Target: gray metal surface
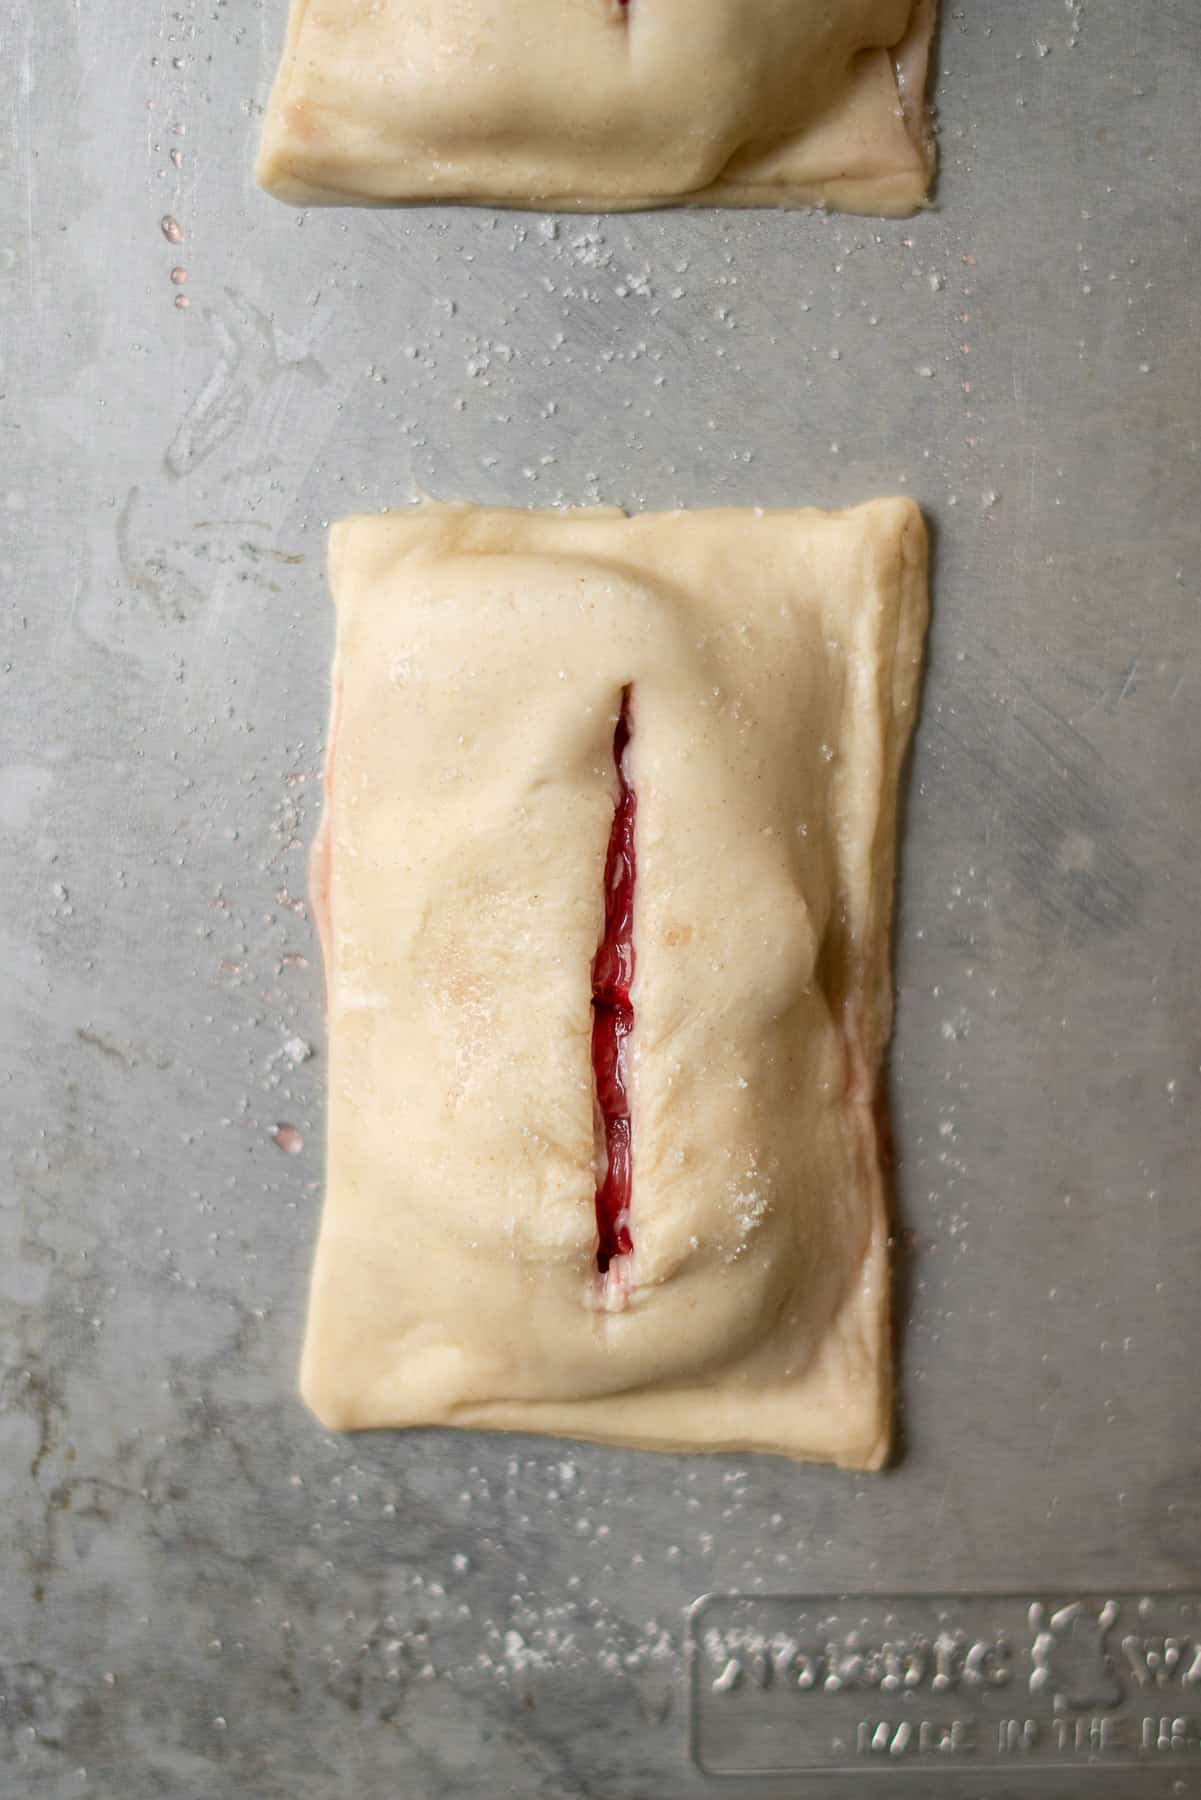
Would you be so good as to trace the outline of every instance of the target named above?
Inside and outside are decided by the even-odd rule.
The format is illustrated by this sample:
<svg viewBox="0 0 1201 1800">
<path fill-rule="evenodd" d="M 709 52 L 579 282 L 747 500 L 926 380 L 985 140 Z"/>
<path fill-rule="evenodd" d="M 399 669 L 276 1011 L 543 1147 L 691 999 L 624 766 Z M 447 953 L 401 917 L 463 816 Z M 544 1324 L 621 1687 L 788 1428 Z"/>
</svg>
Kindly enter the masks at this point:
<svg viewBox="0 0 1201 1800">
<path fill-rule="evenodd" d="M 704 1591 L 1171 1589 L 1201 1580 L 1197 1373 L 1201 607 L 1198 181 L 1201 17 L 1192 0 L 961 0 L 944 19 L 936 80 L 943 164 L 936 211 L 906 224 L 780 214 L 545 219 L 470 211 L 293 214 L 252 189 L 251 150 L 283 23 L 284 1 L 120 7 L 8 0 L 4 33 L 3 285 L 3 1028 L 0 1794 L 18 1800 L 501 1796 L 680 1800 L 720 1790 L 688 1762 L 685 1607 Z M 875 1479 L 761 1459 L 674 1459 L 486 1435 L 326 1436 L 294 1398 L 294 1368 L 319 1197 L 323 1070 L 320 985 L 303 866 L 316 815 L 331 623 L 321 564 L 327 519 L 404 500 L 415 489 L 494 502 L 841 503 L 903 487 L 928 509 L 937 544 L 929 677 L 908 798 L 898 935 L 899 1019 L 893 1070 L 901 1215 L 902 1437 L 896 1469 Z M 1168 1751 L 1117 1787 L 1077 1767 L 1057 1786 L 945 1776 L 942 1793 L 1201 1793 Z M 843 1793 L 786 1777 L 754 1793 Z M 923 1793 L 902 1764 L 875 1782 Z"/>
</svg>

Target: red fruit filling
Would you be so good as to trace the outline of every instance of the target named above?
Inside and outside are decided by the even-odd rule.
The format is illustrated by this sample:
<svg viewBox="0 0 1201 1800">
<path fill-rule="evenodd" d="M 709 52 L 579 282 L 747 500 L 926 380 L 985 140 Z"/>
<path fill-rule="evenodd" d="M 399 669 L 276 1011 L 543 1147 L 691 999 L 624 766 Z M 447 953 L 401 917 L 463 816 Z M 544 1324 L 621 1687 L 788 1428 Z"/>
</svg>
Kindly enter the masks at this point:
<svg viewBox="0 0 1201 1800">
<path fill-rule="evenodd" d="M 592 1057 L 597 1107 L 604 1146 L 604 1172 L 596 1187 L 597 1269 L 604 1275 L 614 1258 L 632 1251 L 629 1217 L 631 1190 L 631 1127 L 624 1051 L 635 1021 L 630 996 L 635 964 L 633 929 L 636 870 L 635 837 L 636 795 L 625 774 L 625 753 L 631 737 L 631 687 L 624 687 L 614 737 L 614 758 L 619 788 L 604 866 L 604 926 L 592 966 Z"/>
</svg>

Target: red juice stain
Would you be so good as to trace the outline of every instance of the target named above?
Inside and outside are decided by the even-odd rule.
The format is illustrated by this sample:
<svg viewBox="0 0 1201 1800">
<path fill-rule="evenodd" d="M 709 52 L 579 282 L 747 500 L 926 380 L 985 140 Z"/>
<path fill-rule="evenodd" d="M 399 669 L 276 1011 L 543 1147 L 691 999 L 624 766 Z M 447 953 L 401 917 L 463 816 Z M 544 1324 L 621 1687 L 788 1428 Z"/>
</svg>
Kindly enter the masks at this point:
<svg viewBox="0 0 1201 1800">
<path fill-rule="evenodd" d="M 631 736 L 631 686 L 625 686 L 614 736 L 614 758 L 619 788 L 604 866 L 604 926 L 592 966 L 592 1058 L 596 1097 L 604 1137 L 605 1170 L 595 1192 L 598 1233 L 597 1268 L 604 1275 L 613 1259 L 632 1250 L 629 1216 L 631 1192 L 631 1126 L 624 1050 L 635 1021 L 630 996 L 635 964 L 633 929 L 636 875 L 635 826 L 637 799 L 625 772 L 625 755 Z"/>
</svg>

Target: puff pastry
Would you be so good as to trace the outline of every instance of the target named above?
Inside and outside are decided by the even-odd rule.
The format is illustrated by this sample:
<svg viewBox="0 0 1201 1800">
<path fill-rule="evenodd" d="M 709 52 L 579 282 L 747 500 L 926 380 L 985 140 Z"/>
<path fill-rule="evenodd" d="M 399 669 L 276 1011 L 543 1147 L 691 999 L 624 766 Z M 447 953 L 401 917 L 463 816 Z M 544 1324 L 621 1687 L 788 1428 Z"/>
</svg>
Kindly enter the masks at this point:
<svg viewBox="0 0 1201 1800">
<path fill-rule="evenodd" d="M 877 1077 L 891 1019 L 889 942 L 898 770 L 913 718 L 926 610 L 926 532 L 911 501 L 879 500 L 847 512 L 722 510 L 629 517 L 603 509 L 557 514 L 428 505 L 336 525 L 329 555 L 338 622 L 325 813 L 313 855 L 313 888 L 327 967 L 330 1074 L 327 1187 L 301 1375 L 304 1396 L 334 1428 L 444 1424 L 520 1429 L 659 1448 L 763 1450 L 869 1468 L 882 1463 L 889 1440 L 888 1229 L 877 1119 Z"/>
<path fill-rule="evenodd" d="M 826 205 L 856 212 L 901 216 L 922 205 L 934 157 L 923 96 L 936 0 L 293 0 L 286 42 L 266 117 L 256 175 L 265 189 L 293 203 L 482 201 L 502 205 L 613 210 L 681 203 L 740 205 Z"/>
</svg>

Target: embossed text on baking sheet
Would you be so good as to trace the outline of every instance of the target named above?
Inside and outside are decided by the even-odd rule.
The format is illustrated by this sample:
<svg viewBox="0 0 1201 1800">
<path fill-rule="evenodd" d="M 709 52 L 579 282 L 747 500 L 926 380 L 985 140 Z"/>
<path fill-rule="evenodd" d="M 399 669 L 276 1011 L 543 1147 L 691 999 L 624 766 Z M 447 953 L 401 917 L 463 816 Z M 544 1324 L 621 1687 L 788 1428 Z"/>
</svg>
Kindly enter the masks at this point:
<svg viewBox="0 0 1201 1800">
<path fill-rule="evenodd" d="M 635 827 L 637 799 L 626 773 L 626 754 L 632 731 L 632 688 L 623 688 L 612 748 L 619 786 L 604 867 L 604 914 L 601 938 L 592 963 L 592 1057 L 598 1124 L 598 1170 L 596 1205 L 598 1235 L 597 1267 L 605 1275 L 613 1259 L 633 1250 L 629 1221 L 631 1194 L 631 1125 L 626 1073 L 626 1044 L 635 1023 L 631 995 L 635 961 L 633 930 L 636 877 Z"/>
<path fill-rule="evenodd" d="M 947 1770 L 951 1795 L 960 1792 L 956 1772 L 1003 1771 L 1004 1790 L 1028 1793 L 1031 1773 L 1072 1770 L 1072 1792 L 1087 1795 L 1089 1782 L 1117 1769 L 1188 1770 L 1189 1792 L 1195 1792 L 1201 1751 L 1201 1592 L 1090 1592 L 811 1595 L 725 1594 L 704 1597 L 689 1612 L 692 1755 L 706 1775 L 736 1778 L 742 1792 L 750 1776 L 801 1776 L 838 1772 L 848 1792 L 856 1775 L 874 1795 L 880 1768 L 920 1767 L 934 1796 Z"/>
</svg>

